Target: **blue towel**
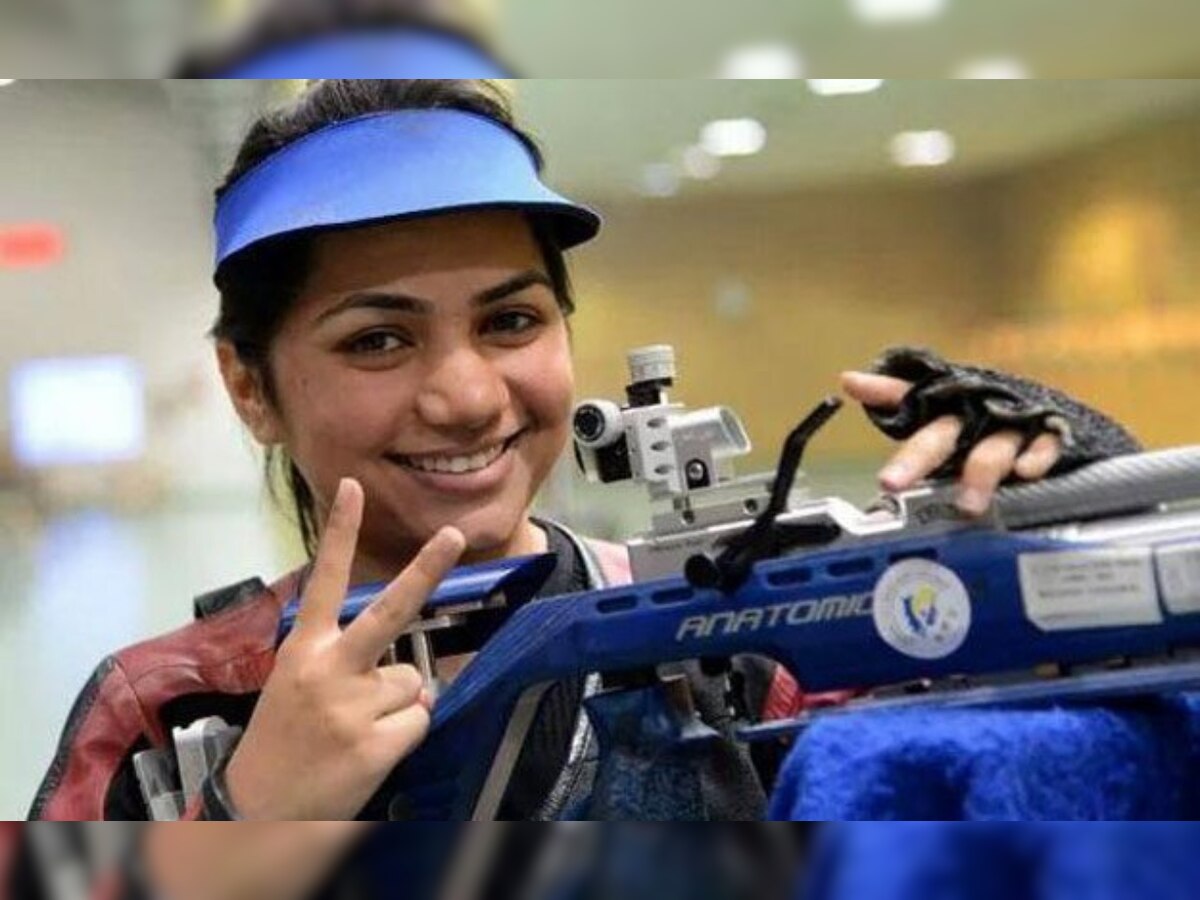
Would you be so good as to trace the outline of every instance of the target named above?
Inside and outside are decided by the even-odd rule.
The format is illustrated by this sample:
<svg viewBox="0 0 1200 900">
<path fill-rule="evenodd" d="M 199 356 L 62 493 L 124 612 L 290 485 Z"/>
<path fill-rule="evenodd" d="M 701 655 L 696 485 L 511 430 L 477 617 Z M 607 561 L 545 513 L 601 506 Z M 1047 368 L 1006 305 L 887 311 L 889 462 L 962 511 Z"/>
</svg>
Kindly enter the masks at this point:
<svg viewBox="0 0 1200 900">
<path fill-rule="evenodd" d="M 778 820 L 1065 820 L 1199 819 L 1200 807 L 1200 695 L 1150 698 L 1120 705 L 1040 710 L 936 710 L 847 714 L 820 719 L 799 738 L 784 765 L 772 797 L 769 817 Z"/>
<path fill-rule="evenodd" d="M 1187 823 L 1037 823 L 1026 825 L 987 823 L 836 823 L 825 827 L 817 836 L 808 868 L 795 895 L 798 900 L 1150 900 L 1192 900 L 1200 890 L 1200 827 Z"/>
</svg>

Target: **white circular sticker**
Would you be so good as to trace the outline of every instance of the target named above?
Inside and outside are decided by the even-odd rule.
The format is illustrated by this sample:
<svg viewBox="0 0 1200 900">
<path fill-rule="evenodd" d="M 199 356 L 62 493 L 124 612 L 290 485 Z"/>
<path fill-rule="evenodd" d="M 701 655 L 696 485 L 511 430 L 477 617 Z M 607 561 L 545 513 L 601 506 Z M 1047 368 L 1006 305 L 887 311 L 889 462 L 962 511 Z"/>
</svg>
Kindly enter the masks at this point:
<svg viewBox="0 0 1200 900">
<path fill-rule="evenodd" d="M 879 580 L 874 589 L 872 611 L 875 627 L 881 638 L 894 649 L 910 657 L 929 660 L 944 658 L 958 649 L 966 638 L 971 622 L 971 604 L 966 588 L 954 572 L 945 567 L 923 559 L 908 559 L 891 566 Z"/>
</svg>

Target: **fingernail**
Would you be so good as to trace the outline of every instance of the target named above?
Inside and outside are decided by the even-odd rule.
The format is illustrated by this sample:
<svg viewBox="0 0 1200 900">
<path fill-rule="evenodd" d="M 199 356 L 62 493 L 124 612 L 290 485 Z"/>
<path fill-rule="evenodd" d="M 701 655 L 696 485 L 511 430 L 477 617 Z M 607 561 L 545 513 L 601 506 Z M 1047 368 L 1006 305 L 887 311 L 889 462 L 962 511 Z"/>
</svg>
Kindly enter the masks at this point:
<svg viewBox="0 0 1200 900">
<path fill-rule="evenodd" d="M 908 465 L 901 463 L 894 463 L 885 467 L 879 474 L 879 479 L 887 489 L 896 490 L 902 488 L 908 484 L 912 470 Z"/>
<path fill-rule="evenodd" d="M 331 509 L 335 509 L 339 508 L 344 504 L 346 495 L 349 488 L 349 478 L 342 478 L 339 481 L 331 507 Z"/>
<path fill-rule="evenodd" d="M 957 504 L 962 511 L 972 515 L 980 515 L 985 512 L 990 504 L 990 496 L 977 488 L 965 487 L 960 490 L 958 495 Z"/>
<path fill-rule="evenodd" d="M 418 696 L 418 703 L 428 710 L 431 710 L 434 704 L 434 699 L 433 695 L 428 688 L 422 687 Z"/>
</svg>

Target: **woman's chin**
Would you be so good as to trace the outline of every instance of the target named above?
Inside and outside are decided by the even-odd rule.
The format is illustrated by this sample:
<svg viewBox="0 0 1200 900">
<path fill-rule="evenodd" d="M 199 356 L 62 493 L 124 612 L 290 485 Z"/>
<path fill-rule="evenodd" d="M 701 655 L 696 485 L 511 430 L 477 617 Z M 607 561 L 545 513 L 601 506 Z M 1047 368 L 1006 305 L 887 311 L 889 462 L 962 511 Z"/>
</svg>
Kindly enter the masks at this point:
<svg viewBox="0 0 1200 900">
<path fill-rule="evenodd" d="M 459 564 L 464 565 L 491 560 L 509 555 L 522 555 L 539 552 L 545 548 L 544 537 L 524 513 L 514 515 L 506 511 L 492 510 L 475 510 L 462 515 L 448 514 L 428 517 L 425 521 L 404 523 L 395 519 L 377 522 L 368 539 L 360 543 L 360 549 L 377 548 L 367 554 L 380 560 L 396 558 L 397 554 L 409 559 L 443 527 L 452 526 L 461 531 L 466 539 L 467 546 Z"/>
<path fill-rule="evenodd" d="M 480 562 L 509 555 L 522 555 L 539 551 L 539 543 L 535 528 L 523 515 L 516 521 L 509 520 L 502 522 L 491 520 L 486 517 L 469 517 L 458 522 L 448 522 L 462 531 L 467 542 L 467 548 L 463 556 L 463 563 Z"/>
</svg>

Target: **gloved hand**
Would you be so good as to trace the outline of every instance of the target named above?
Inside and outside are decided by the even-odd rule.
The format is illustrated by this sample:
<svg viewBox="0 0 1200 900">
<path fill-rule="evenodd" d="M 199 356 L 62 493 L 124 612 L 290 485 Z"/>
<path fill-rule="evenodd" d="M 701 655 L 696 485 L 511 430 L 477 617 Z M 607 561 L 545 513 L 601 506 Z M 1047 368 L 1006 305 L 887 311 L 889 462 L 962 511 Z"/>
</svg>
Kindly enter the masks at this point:
<svg viewBox="0 0 1200 900">
<path fill-rule="evenodd" d="M 847 372 L 842 374 L 842 388 L 852 398 L 862 403 L 870 420 L 889 437 L 905 441 L 880 473 L 881 486 L 890 491 L 904 490 L 927 478 L 957 478 L 959 482 L 958 506 L 969 515 L 985 513 L 998 486 L 1011 479 L 1036 480 L 1051 474 L 1060 474 L 1093 461 L 1142 450 L 1137 441 L 1112 420 L 1056 390 L 1000 372 L 947 362 L 928 350 L 901 347 L 888 349 L 869 372 Z"/>
</svg>

